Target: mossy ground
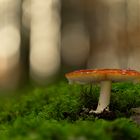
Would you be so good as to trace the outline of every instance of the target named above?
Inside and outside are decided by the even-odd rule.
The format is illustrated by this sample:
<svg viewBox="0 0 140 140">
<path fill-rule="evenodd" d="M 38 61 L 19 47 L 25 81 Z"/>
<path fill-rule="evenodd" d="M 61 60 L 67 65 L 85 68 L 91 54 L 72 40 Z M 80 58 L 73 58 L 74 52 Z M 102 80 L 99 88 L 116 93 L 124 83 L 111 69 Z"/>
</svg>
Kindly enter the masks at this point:
<svg viewBox="0 0 140 140">
<path fill-rule="evenodd" d="M 7 139 L 14 140 L 53 140 L 117 140 L 136 140 L 140 139 L 140 126 L 133 122 L 130 118 L 132 113 L 129 109 L 140 106 L 140 84 L 123 83 L 113 84 L 112 91 L 110 109 L 112 111 L 116 114 L 116 118 L 110 121 L 103 119 L 99 119 L 90 114 L 90 116 L 82 113 L 83 108 L 96 108 L 98 100 L 99 92 L 99 86 L 93 86 L 91 91 L 89 86 L 72 85 L 68 85 L 67 81 L 61 80 L 55 84 L 44 87 L 36 87 L 31 86 L 18 92 L 13 96 L 1 98 L 0 103 L 0 139 L 3 140 Z"/>
</svg>

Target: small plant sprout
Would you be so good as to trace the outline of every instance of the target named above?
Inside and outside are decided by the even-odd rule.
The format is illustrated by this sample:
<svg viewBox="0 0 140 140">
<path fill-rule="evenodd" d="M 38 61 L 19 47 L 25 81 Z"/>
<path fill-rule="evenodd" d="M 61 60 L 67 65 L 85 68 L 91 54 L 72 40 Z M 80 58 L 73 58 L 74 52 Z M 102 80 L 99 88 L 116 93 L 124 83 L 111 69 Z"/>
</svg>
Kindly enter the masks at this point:
<svg viewBox="0 0 140 140">
<path fill-rule="evenodd" d="M 122 69 L 124 70 L 118 69 L 91 69 L 89 70 L 80 70 L 68 73 L 65 75 L 69 82 L 71 84 L 75 83 L 80 84 L 90 84 L 90 85 L 94 83 L 100 83 L 100 93 L 99 98 L 98 105 L 96 110 L 92 110 L 88 113 L 93 113 L 98 114 L 102 113 L 104 111 L 109 111 L 110 98 L 111 94 L 111 86 L 112 82 L 133 82 L 135 83 L 140 82 L 140 72 L 134 71 L 136 70 L 132 70 Z"/>
</svg>

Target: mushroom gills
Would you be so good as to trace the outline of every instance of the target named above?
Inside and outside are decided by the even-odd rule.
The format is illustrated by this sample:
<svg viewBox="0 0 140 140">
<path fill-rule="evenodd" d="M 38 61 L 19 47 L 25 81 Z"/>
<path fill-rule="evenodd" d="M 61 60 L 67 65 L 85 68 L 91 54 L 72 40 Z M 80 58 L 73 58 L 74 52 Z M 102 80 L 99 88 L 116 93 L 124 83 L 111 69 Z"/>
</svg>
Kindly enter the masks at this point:
<svg viewBox="0 0 140 140">
<path fill-rule="evenodd" d="M 77 80 L 79 81 L 73 80 L 69 80 L 69 82 L 68 80 L 69 84 L 75 84 L 73 83 L 82 84 L 80 85 L 88 84 L 84 81 Z"/>
</svg>

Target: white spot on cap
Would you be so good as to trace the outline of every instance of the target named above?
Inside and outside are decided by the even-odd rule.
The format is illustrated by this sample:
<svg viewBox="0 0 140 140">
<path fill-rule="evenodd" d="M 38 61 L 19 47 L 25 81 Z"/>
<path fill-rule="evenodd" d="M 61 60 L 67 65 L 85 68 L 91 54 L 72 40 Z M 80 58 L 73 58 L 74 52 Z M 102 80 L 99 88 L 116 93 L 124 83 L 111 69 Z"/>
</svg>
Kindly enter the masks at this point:
<svg viewBox="0 0 140 140">
<path fill-rule="evenodd" d="M 125 75 L 127 70 L 122 70 L 122 74 Z"/>
</svg>

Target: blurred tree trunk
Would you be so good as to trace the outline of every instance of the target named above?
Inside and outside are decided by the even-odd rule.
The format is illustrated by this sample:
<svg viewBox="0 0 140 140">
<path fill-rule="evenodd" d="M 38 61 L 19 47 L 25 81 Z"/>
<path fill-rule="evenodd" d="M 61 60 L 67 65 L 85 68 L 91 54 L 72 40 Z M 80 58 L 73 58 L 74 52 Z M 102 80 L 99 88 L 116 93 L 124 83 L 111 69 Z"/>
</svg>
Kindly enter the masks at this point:
<svg viewBox="0 0 140 140">
<path fill-rule="evenodd" d="M 140 58 L 140 1 L 138 0 L 127 0 L 128 2 L 127 8 L 128 16 L 127 24 L 128 32 L 128 42 L 130 50 L 130 53 L 128 61 L 128 68 L 134 69 L 140 71 L 140 62 L 139 64 Z"/>
<path fill-rule="evenodd" d="M 125 0 L 99 0 L 91 1 L 93 0 L 88 0 L 87 8 L 88 22 L 90 31 L 91 39 L 91 52 L 88 63 L 88 68 L 126 68 L 127 66 L 127 60 L 128 60 L 126 44 L 127 43 L 126 36 L 126 11 Z M 122 33 L 125 37 L 121 40 L 120 36 Z"/>
<path fill-rule="evenodd" d="M 90 32 L 91 40 L 91 53 L 88 62 L 88 67 L 91 68 L 126 68 L 135 69 L 140 71 L 139 58 L 140 60 L 140 1 L 138 0 L 99 0 L 91 1 L 93 0 L 88 0 L 87 5 L 87 14 Z"/>
<path fill-rule="evenodd" d="M 30 21 L 31 15 L 30 17 L 31 11 L 31 0 L 22 0 L 22 4 L 21 9 L 22 13 L 21 14 L 21 49 L 20 51 L 21 57 L 20 61 L 21 59 L 22 75 L 21 84 L 23 84 L 23 85 L 27 83 L 28 82 L 30 77 L 29 74 L 29 60 L 30 44 Z"/>
<path fill-rule="evenodd" d="M 30 59 L 30 70 L 32 78 L 39 81 L 44 80 L 44 79 L 51 80 L 51 78 L 50 77 L 55 75 L 58 71 L 60 66 L 60 1 L 58 0 L 40 0 L 42 1 L 36 0 L 31 0 L 31 40 Z"/>
<path fill-rule="evenodd" d="M 63 22 L 62 29 L 62 45 L 61 52 L 63 65 L 76 68 L 76 69 L 82 67 L 86 66 L 86 62 L 88 58 L 90 45 L 89 42 L 89 36 L 88 29 L 86 25 L 85 16 L 85 5 L 84 7 L 85 0 L 62 0 L 62 24 Z"/>
<path fill-rule="evenodd" d="M 16 86 L 19 81 L 18 82 L 19 74 L 20 48 L 20 16 L 21 0 L 1 0 L 0 3 L 0 38 L 1 42 L 0 49 L 0 87 L 5 88 L 12 88 Z"/>
</svg>

